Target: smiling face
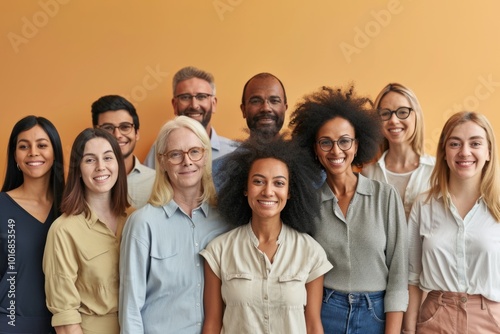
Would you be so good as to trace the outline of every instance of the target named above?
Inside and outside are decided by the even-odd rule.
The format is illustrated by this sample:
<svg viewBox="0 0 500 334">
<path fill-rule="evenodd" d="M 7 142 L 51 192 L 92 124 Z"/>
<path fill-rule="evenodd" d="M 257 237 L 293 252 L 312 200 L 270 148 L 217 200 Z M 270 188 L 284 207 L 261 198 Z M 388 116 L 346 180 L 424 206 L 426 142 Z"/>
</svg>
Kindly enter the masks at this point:
<svg viewBox="0 0 500 334">
<path fill-rule="evenodd" d="M 109 193 L 117 181 L 119 169 L 117 159 L 109 142 L 105 139 L 101 137 L 97 137 L 89 140 L 85 145 L 83 156 L 80 165 L 81 176 L 86 189 L 86 196 L 90 196 L 94 194 L 98 194 Z"/>
<path fill-rule="evenodd" d="M 319 129 L 316 135 L 316 142 L 314 148 L 316 155 L 328 174 L 333 175 L 339 175 L 347 173 L 352 173 L 352 167 L 351 165 L 357 152 L 358 142 L 354 141 L 349 149 L 344 151 L 339 148 L 338 143 L 334 143 L 330 151 L 326 152 L 322 150 L 318 142 L 323 139 L 328 139 L 332 141 L 337 141 L 343 138 L 355 139 L 355 129 L 348 120 L 340 117 L 336 117 L 324 123 Z"/>
<path fill-rule="evenodd" d="M 134 158 L 132 154 L 135 148 L 136 143 L 139 139 L 139 130 L 134 128 L 127 134 L 121 133 L 119 129 L 115 128 L 112 134 L 116 139 L 120 147 L 124 159 L 130 158 L 130 159 Z M 134 124 L 132 117 L 127 110 L 118 110 L 116 111 L 109 111 L 99 114 L 98 118 L 98 122 L 97 126 L 99 127 L 103 125 L 108 124 L 118 127 L 122 123 L 129 123 Z"/>
<path fill-rule="evenodd" d="M 44 176 L 50 177 L 50 172 L 54 162 L 54 151 L 50 139 L 41 126 L 36 125 L 32 128 L 18 134 L 15 153 L 15 160 L 24 175 L 24 178 L 36 178 Z"/>
<path fill-rule="evenodd" d="M 189 158 L 188 154 L 184 154 L 182 162 L 179 164 L 174 164 L 170 162 L 165 154 L 174 150 L 186 152 L 193 148 L 203 148 L 204 146 L 201 140 L 190 130 L 186 128 L 179 128 L 172 131 L 167 138 L 167 143 L 165 152 L 159 152 L 162 153 L 160 160 L 162 168 L 166 171 L 174 192 L 186 190 L 192 188 L 202 191 L 202 178 L 207 158 L 206 152 L 201 159 L 197 161 L 193 161 Z"/>
<path fill-rule="evenodd" d="M 199 78 L 192 78 L 179 82 L 176 86 L 172 103 L 175 115 L 179 116 L 183 115 L 199 121 L 207 131 L 208 134 L 210 130 L 211 115 L 216 112 L 217 98 L 214 96 L 208 96 L 205 100 L 200 101 L 195 98 L 191 98 L 188 102 L 184 102 L 180 99 L 175 97 L 184 94 L 189 94 L 194 96 L 198 94 L 208 94 L 210 95 L 214 94 L 209 82 Z"/>
<path fill-rule="evenodd" d="M 250 169 L 248 178 L 246 195 L 248 198 L 249 205 L 252 210 L 252 218 L 265 219 L 279 218 L 282 211 L 289 197 L 289 174 L 288 169 L 285 163 L 279 160 L 271 158 L 255 160 Z"/>
<path fill-rule="evenodd" d="M 271 76 L 266 77 L 258 77 L 251 80 L 245 89 L 244 98 L 245 103 L 240 106 L 243 116 L 246 120 L 248 128 L 251 130 L 251 133 L 264 134 L 262 135 L 273 137 L 279 133 L 283 125 L 287 106 L 285 102 L 284 92 L 282 87 L 278 80 Z"/>
<path fill-rule="evenodd" d="M 484 129 L 473 121 L 468 121 L 455 127 L 451 133 L 445 144 L 445 157 L 447 164 L 450 169 L 450 178 L 456 178 L 461 180 L 476 179 L 479 185 L 483 168 L 486 162 L 490 160 L 489 146 L 486 133 Z"/>
<path fill-rule="evenodd" d="M 389 144 L 410 143 L 412 137 L 415 131 L 416 121 L 416 113 L 412 111 L 407 119 L 400 119 L 394 114 L 392 114 L 390 119 L 386 121 L 382 121 L 382 128 L 384 137 L 388 140 Z M 387 109 L 394 111 L 401 107 L 411 107 L 411 106 L 408 100 L 404 95 L 391 91 L 384 96 L 381 100 L 378 109 Z"/>
</svg>

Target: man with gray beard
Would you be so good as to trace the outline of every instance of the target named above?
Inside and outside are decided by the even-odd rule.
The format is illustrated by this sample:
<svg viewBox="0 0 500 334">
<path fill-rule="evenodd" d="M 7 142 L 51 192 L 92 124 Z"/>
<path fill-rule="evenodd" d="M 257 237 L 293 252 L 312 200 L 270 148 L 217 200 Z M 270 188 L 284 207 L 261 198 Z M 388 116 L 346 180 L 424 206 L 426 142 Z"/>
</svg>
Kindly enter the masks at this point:
<svg viewBox="0 0 500 334">
<path fill-rule="evenodd" d="M 212 159 L 215 159 L 233 151 L 238 144 L 229 139 L 218 135 L 215 130 L 211 125 L 211 120 L 212 114 L 216 112 L 217 103 L 216 90 L 213 75 L 209 73 L 194 67 L 189 66 L 183 68 L 176 73 L 173 78 L 173 92 L 172 105 L 176 116 L 183 115 L 194 119 L 200 122 L 204 127 L 211 140 L 212 152 Z M 154 144 L 148 154 L 144 163 L 153 169 L 155 165 Z"/>
</svg>

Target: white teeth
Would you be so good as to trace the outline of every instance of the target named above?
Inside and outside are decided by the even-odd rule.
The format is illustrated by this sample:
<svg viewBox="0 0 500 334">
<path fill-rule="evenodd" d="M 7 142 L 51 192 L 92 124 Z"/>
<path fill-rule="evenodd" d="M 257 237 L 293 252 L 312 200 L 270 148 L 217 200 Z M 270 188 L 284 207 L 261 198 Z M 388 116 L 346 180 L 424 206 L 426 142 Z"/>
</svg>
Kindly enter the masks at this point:
<svg viewBox="0 0 500 334">
<path fill-rule="evenodd" d="M 43 162 L 30 162 L 28 163 L 27 164 L 27 165 L 32 166 L 39 166 L 43 164 Z"/>
<path fill-rule="evenodd" d="M 267 206 L 271 206 L 275 204 L 277 202 L 271 201 L 259 201 L 259 203 L 260 203 Z"/>
<path fill-rule="evenodd" d="M 462 166 L 469 166 L 475 163 L 471 161 L 460 161 L 462 162 L 458 162 L 456 163 Z"/>
<path fill-rule="evenodd" d="M 340 164 L 344 162 L 345 160 L 344 158 L 341 158 L 337 159 L 329 159 L 330 162 L 334 164 Z"/>
<path fill-rule="evenodd" d="M 389 129 L 389 132 L 394 133 L 399 133 L 403 131 L 404 130 L 399 128 L 397 129 Z"/>
<path fill-rule="evenodd" d="M 101 181 L 109 178 L 109 176 L 105 175 L 103 176 L 95 177 L 94 179 L 98 181 Z"/>
</svg>

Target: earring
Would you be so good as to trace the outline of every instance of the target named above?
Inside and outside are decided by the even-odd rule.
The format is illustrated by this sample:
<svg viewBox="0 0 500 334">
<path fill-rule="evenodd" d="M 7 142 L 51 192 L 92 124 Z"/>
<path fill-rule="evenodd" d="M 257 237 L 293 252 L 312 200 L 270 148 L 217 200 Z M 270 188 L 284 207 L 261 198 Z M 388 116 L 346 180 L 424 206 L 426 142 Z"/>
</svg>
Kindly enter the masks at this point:
<svg viewBox="0 0 500 334">
<path fill-rule="evenodd" d="M 247 191 L 244 191 L 244 195 L 246 198 L 247 194 Z"/>
<path fill-rule="evenodd" d="M 16 163 L 17 168 L 20 172 L 21 170 L 18 164 Z"/>
</svg>

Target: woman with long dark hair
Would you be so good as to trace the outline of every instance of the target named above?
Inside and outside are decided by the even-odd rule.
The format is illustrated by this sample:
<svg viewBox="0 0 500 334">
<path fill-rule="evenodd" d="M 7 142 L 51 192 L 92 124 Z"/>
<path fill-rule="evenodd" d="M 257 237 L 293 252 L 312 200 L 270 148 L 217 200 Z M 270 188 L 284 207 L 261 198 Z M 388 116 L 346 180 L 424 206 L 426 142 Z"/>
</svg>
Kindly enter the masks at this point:
<svg viewBox="0 0 500 334">
<path fill-rule="evenodd" d="M 60 214 L 59 208 L 64 187 L 63 152 L 60 137 L 54 125 L 45 118 L 30 115 L 19 120 L 12 129 L 7 150 L 7 170 L 0 197 L 0 333 L 50 333 L 52 329 L 50 323 L 51 315 L 45 303 L 44 278 L 42 267 L 42 258 L 48 231 L 52 223 Z"/>
</svg>

